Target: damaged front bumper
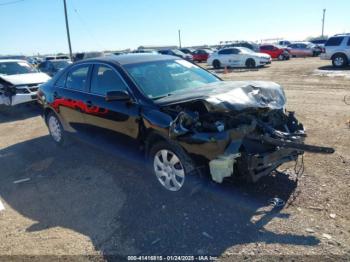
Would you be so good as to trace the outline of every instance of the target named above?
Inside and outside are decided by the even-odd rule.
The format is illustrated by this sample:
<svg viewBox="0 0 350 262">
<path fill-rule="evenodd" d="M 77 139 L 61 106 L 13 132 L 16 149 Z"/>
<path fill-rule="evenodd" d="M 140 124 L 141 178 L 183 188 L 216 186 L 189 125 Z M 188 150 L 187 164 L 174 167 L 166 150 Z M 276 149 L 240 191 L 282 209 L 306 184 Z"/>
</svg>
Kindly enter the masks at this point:
<svg viewBox="0 0 350 262">
<path fill-rule="evenodd" d="M 233 176 L 237 171 L 237 176 L 244 176 L 250 181 L 257 182 L 260 178 L 269 174 L 284 163 L 297 160 L 298 156 L 302 155 L 306 152 L 326 154 L 334 153 L 334 149 L 326 147 L 322 147 L 304 144 L 305 135 L 302 125 L 297 122 L 293 113 L 290 113 L 285 124 L 285 131 L 277 130 L 265 123 L 257 119 L 253 119 L 249 124 L 243 124 L 235 128 L 218 132 L 191 132 L 184 125 L 193 123 L 186 123 L 185 119 L 189 119 L 190 115 L 179 115 L 179 118 L 174 121 L 170 129 L 171 137 L 176 139 L 191 155 L 199 156 L 203 157 L 209 161 L 209 168 L 212 179 L 218 183 L 222 183 L 225 177 Z"/>
<path fill-rule="evenodd" d="M 31 102 L 37 100 L 37 94 L 38 86 L 9 86 L 11 87 L 2 88 L 0 91 L 0 105 L 14 106 L 19 104 Z"/>
</svg>

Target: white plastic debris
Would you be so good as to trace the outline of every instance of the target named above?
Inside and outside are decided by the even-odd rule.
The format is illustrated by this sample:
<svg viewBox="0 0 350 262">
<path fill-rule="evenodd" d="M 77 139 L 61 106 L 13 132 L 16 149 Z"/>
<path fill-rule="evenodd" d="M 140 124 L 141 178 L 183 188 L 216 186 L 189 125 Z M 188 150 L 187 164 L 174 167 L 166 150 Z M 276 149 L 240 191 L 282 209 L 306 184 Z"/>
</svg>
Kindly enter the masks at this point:
<svg viewBox="0 0 350 262">
<path fill-rule="evenodd" d="M 314 230 L 310 228 L 306 228 L 306 230 L 305 228 L 306 232 L 310 233 L 314 233 L 315 231 Z"/>
<path fill-rule="evenodd" d="M 2 202 L 1 201 L 0 199 L 0 211 L 6 210 L 5 209 L 5 208 Z"/>
<path fill-rule="evenodd" d="M 329 215 L 333 220 L 336 216 L 336 214 L 332 213 Z"/>
<path fill-rule="evenodd" d="M 17 184 L 25 182 L 30 181 L 30 178 L 23 178 L 25 179 L 22 179 L 18 180 L 12 182 L 15 184 Z"/>
<path fill-rule="evenodd" d="M 328 234 L 324 233 L 322 235 L 323 238 L 329 239 L 328 240 L 332 239 L 332 236 Z"/>
</svg>

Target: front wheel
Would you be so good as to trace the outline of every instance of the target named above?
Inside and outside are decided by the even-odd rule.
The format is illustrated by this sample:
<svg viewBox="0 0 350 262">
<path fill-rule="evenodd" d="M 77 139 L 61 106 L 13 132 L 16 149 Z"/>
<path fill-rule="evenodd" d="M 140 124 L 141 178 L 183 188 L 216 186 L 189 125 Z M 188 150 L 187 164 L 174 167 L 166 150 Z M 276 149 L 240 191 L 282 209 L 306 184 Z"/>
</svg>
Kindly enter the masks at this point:
<svg viewBox="0 0 350 262">
<path fill-rule="evenodd" d="M 278 61 L 279 60 L 281 61 L 285 59 L 285 56 L 282 54 L 281 53 L 278 57 Z"/>
<path fill-rule="evenodd" d="M 178 191 L 182 191 L 192 185 L 188 182 L 194 178 L 194 173 L 197 171 L 192 161 L 185 151 L 178 145 L 174 143 L 163 142 L 159 142 L 152 147 L 149 154 L 150 165 L 153 170 L 153 173 L 158 183 L 163 189 L 174 192 Z"/>
<path fill-rule="evenodd" d="M 251 58 L 247 59 L 245 64 L 247 68 L 255 68 L 256 66 L 255 60 Z"/>
</svg>

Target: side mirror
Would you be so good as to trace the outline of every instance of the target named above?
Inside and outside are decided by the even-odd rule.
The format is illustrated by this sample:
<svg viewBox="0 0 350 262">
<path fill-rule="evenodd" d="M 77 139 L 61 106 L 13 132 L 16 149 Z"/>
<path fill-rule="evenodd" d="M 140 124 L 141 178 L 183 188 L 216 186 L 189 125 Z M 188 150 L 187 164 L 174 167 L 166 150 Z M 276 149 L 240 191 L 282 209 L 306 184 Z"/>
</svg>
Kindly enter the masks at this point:
<svg viewBox="0 0 350 262">
<path fill-rule="evenodd" d="M 112 101 L 129 101 L 130 99 L 130 95 L 125 91 L 110 91 L 108 92 L 107 93 L 105 99 L 107 102 Z"/>
</svg>

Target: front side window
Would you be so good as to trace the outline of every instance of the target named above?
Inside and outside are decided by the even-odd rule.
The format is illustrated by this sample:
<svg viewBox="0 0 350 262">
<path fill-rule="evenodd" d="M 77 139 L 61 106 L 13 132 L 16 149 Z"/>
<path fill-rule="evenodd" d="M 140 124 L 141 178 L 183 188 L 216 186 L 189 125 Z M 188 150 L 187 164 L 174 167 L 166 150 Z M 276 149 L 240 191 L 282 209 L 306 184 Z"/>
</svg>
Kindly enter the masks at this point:
<svg viewBox="0 0 350 262">
<path fill-rule="evenodd" d="M 345 38 L 343 37 L 332 37 L 326 42 L 325 46 L 339 46 L 343 40 Z"/>
<path fill-rule="evenodd" d="M 76 67 L 71 70 L 68 74 L 66 81 L 66 88 L 81 91 L 85 91 L 87 82 L 89 69 L 89 65 L 84 65 L 82 66 Z"/>
<path fill-rule="evenodd" d="M 347 42 L 347 46 L 350 46 L 350 36 Z"/>
<path fill-rule="evenodd" d="M 127 90 L 127 86 L 126 85 L 119 74 L 118 74 L 111 68 L 107 66 L 101 65 L 95 65 L 93 71 L 92 76 L 91 89 L 91 93 L 100 95 L 105 96 L 107 92 L 112 91 L 116 91 Z"/>
<path fill-rule="evenodd" d="M 28 63 L 25 61 L 19 61 L 17 62 L 1 62 L 0 65 L 0 76 L 1 74 L 5 75 L 9 75 L 26 74 L 39 72 L 37 70 Z"/>
<path fill-rule="evenodd" d="M 126 65 L 125 68 L 136 83 L 146 96 L 152 99 L 156 99 L 160 97 L 170 95 L 181 91 L 190 92 L 194 89 L 196 89 L 211 83 L 221 81 L 218 78 L 201 68 L 191 63 L 184 60 L 168 60 L 164 61 L 157 61 L 138 64 L 134 64 Z"/>
</svg>

